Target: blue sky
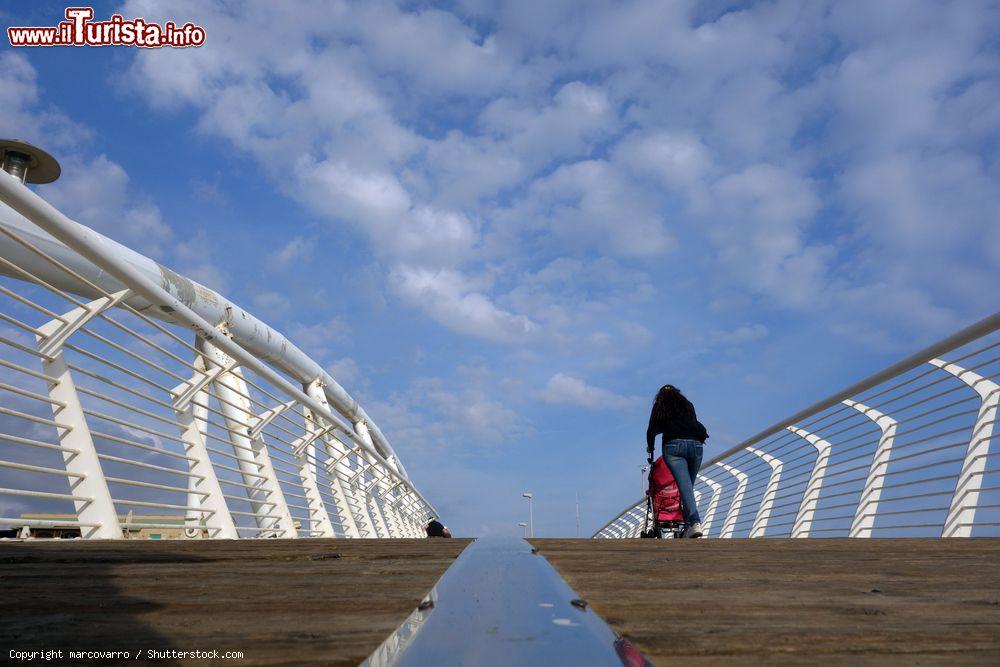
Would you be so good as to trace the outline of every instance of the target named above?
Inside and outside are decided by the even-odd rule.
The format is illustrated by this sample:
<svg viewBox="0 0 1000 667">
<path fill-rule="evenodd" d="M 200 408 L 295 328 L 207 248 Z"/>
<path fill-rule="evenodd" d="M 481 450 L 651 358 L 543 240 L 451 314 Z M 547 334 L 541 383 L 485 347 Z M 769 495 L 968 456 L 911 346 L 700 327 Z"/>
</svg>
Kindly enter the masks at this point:
<svg viewBox="0 0 1000 667">
<path fill-rule="evenodd" d="M 183 1 L 97 4 L 96 14 L 201 23 L 208 37 L 201 49 L 142 51 L 127 48 L 0 50 L 0 134 L 35 140 L 61 159 L 64 178 L 40 192 L 71 216 L 230 296 L 297 342 L 360 399 L 396 448 L 415 481 L 458 534 L 514 533 L 527 514 L 520 492 L 534 492 L 536 533 L 572 536 L 574 494 L 579 493 L 584 534 L 590 534 L 639 494 L 648 404 L 659 386 L 669 381 L 687 391 L 711 433 L 709 457 L 792 412 L 997 309 L 1000 105 L 1000 14 L 995 3 L 895 2 L 549 2 L 357 3 L 216 3 Z M 65 4 L 9 2 L 0 12 L 3 24 L 54 25 Z"/>
</svg>

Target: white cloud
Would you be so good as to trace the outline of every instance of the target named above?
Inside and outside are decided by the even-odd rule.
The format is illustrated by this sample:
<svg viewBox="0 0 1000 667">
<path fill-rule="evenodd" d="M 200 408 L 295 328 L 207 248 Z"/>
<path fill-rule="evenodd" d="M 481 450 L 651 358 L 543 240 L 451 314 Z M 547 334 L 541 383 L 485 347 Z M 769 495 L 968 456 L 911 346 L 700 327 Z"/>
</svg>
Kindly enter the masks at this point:
<svg viewBox="0 0 1000 667">
<path fill-rule="evenodd" d="M 102 154 L 89 161 L 76 157 L 64 161 L 62 175 L 58 181 L 46 186 L 43 194 L 48 201 L 75 220 L 143 253 L 161 258 L 173 237 L 171 230 L 162 220 L 158 207 L 148 200 L 137 200 L 129 193 L 129 178 L 122 167 Z"/>
<path fill-rule="evenodd" d="M 0 136 L 25 139 L 52 153 L 61 162 L 62 172 L 60 180 L 45 186 L 42 193 L 47 200 L 70 217 L 144 253 L 161 256 L 171 239 L 171 231 L 162 221 L 158 207 L 148 199 L 136 196 L 129 186 L 129 177 L 124 169 L 105 155 L 87 157 L 83 148 L 93 135 L 90 128 L 70 120 L 65 113 L 42 102 L 35 69 L 24 54 L 11 52 L 0 53 L 0 107 L 5 111 L 0 116 Z"/>
<path fill-rule="evenodd" d="M 981 291 L 967 289 L 997 269 L 1000 249 L 984 212 L 995 208 L 998 192 L 994 146 L 1000 130 L 996 58 L 990 46 L 997 14 L 978 5 L 767 2 L 727 9 L 727 4 L 632 2 L 580 6 L 575 3 L 464 3 L 456 11 L 358 3 L 302 3 L 294 13 L 254 4 L 235 14 L 223 4 L 176 2 L 166 9 L 150 0 L 127 2 L 125 12 L 150 17 L 198 15 L 213 37 L 197 51 L 137 53 L 129 79 L 152 104 L 195 109 L 200 132 L 224 138 L 259 162 L 280 189 L 336 224 L 348 224 L 368 241 L 395 293 L 453 331 L 506 343 L 523 342 L 532 324 L 564 334 L 597 299 L 560 283 L 524 285 L 528 275 L 561 258 L 620 258 L 635 262 L 655 283 L 697 284 L 707 303 L 818 313 L 826 304 L 830 319 L 841 323 L 863 315 L 852 294 L 867 287 L 902 297 L 917 284 L 937 309 L 966 315 L 986 308 Z M 937 268 L 921 275 L 897 249 L 905 248 Z M 955 230 L 935 254 L 931 240 L 946 218 Z M 917 319 L 905 314 L 880 328 L 900 328 Z M 472 287 L 471 276 L 493 274 L 490 285 Z M 597 331 L 591 338 L 615 341 L 621 332 Z M 959 247 L 976 249 L 969 263 Z"/>
<path fill-rule="evenodd" d="M 0 104 L 4 110 L 0 117 L 0 136 L 14 137 L 29 141 L 47 150 L 58 158 L 64 157 L 61 151 L 73 151 L 93 136 L 89 127 L 74 122 L 63 112 L 42 103 L 40 91 L 37 81 L 37 73 L 25 54 L 11 51 L 0 52 Z"/>
<path fill-rule="evenodd" d="M 288 313 L 291 306 L 290 300 L 287 295 L 271 290 L 262 290 L 260 291 L 255 291 L 252 297 L 252 301 L 256 314 L 265 318 L 272 317 L 282 317 Z"/>
<path fill-rule="evenodd" d="M 753 291 L 768 296 L 781 304 L 806 305 L 815 302 L 827 284 L 827 267 L 830 257 L 830 249 L 821 245 L 809 245 L 806 228 L 821 206 L 811 181 L 788 170 L 766 164 L 758 164 L 719 179 L 712 186 L 713 201 L 709 207 L 698 211 L 705 219 L 712 240 L 718 248 L 718 258 L 724 267 Z"/>
<path fill-rule="evenodd" d="M 455 271 L 423 269 L 417 267 L 399 266 L 392 276 L 392 284 L 396 293 L 409 303 L 422 307 L 430 316 L 443 325 L 455 331 L 495 341 L 521 341 L 532 335 L 538 326 L 525 316 L 513 314 L 497 307 L 486 295 L 471 288 L 467 277 Z"/>
<path fill-rule="evenodd" d="M 722 330 L 714 332 L 710 337 L 710 342 L 723 345 L 738 345 L 764 339 L 769 335 L 770 331 L 765 325 L 759 323 L 755 324 L 749 324 L 740 326 L 732 330 Z"/>
<path fill-rule="evenodd" d="M 228 293 L 230 284 L 229 277 L 223 268 L 214 259 L 214 249 L 220 246 L 203 230 L 199 230 L 194 234 L 174 246 L 174 269 L 181 274 L 222 294 Z"/>
<path fill-rule="evenodd" d="M 281 271 L 298 264 L 311 258 L 315 244 L 314 240 L 296 235 L 283 246 L 267 256 L 266 263 L 268 270 L 274 272 Z"/>
<path fill-rule="evenodd" d="M 321 362 L 330 356 L 333 351 L 335 344 L 342 343 L 349 339 L 351 332 L 350 326 L 340 317 L 334 317 L 326 321 L 309 324 L 298 322 L 292 322 L 288 328 L 288 339 L 314 359 Z"/>
<path fill-rule="evenodd" d="M 342 385 L 349 385 L 354 383 L 359 378 L 360 374 L 358 365 L 356 361 L 349 357 L 342 357 L 326 365 L 326 369 L 329 374 Z"/>
<path fill-rule="evenodd" d="M 500 445 L 511 446 L 534 431 L 533 425 L 491 390 L 497 385 L 486 368 L 475 366 L 459 366 L 453 377 L 427 377 L 414 379 L 404 391 L 395 393 L 386 401 L 375 400 L 366 402 L 368 411 L 384 430 L 394 433 L 395 438 L 412 448 L 445 450 L 458 457 L 474 457 L 484 450 Z"/>
<path fill-rule="evenodd" d="M 515 155 L 520 159 L 536 167 L 548 163 L 555 158 L 576 155 L 587 151 L 593 140 L 608 134 L 616 120 L 614 110 L 604 90 L 576 81 L 564 85 L 540 109 L 512 98 L 501 98 L 488 104 L 479 115 L 478 124 L 489 135 L 506 141 Z"/>
<path fill-rule="evenodd" d="M 707 148 L 699 138 L 688 132 L 655 131 L 650 133 L 633 133 L 622 139 L 615 147 L 616 160 L 621 162 L 638 172 L 656 175 L 666 187 L 690 187 L 701 181 L 712 167 L 712 158 Z"/>
<path fill-rule="evenodd" d="M 637 187 L 607 161 L 589 160 L 559 167 L 550 175 L 537 179 L 530 187 L 526 198 L 511 209 L 502 211 L 498 217 L 502 222 L 522 225 L 530 230 L 551 236 L 552 242 L 565 252 L 584 252 L 598 250 L 617 256 L 650 257 L 663 254 L 675 246 L 674 240 L 667 231 L 656 194 Z"/>
<path fill-rule="evenodd" d="M 538 399 L 546 403 L 560 405 L 571 405 L 603 410 L 614 409 L 626 409 L 634 407 L 643 400 L 638 397 L 622 396 L 605 389 L 593 386 L 578 378 L 561 373 L 556 373 L 548 381 L 545 387 L 537 392 Z"/>
</svg>

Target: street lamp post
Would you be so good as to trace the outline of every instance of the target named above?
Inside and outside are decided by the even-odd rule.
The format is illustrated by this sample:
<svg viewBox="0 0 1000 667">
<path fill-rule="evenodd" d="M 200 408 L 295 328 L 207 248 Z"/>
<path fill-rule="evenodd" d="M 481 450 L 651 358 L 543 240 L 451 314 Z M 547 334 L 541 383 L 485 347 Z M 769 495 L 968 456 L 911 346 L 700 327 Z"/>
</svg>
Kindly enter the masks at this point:
<svg viewBox="0 0 1000 667">
<path fill-rule="evenodd" d="M 519 522 L 518 525 L 524 529 L 524 537 L 528 537 L 528 524 L 524 522 Z"/>
<path fill-rule="evenodd" d="M 522 493 L 522 497 L 526 498 L 528 502 L 529 512 L 529 531 L 530 537 L 534 537 L 533 526 L 533 515 L 532 506 L 533 494 L 529 492 Z"/>
<path fill-rule="evenodd" d="M 577 491 L 575 499 L 576 499 L 576 506 L 576 537 L 579 538 L 580 536 L 580 520 L 579 499 L 579 495 Z"/>
</svg>

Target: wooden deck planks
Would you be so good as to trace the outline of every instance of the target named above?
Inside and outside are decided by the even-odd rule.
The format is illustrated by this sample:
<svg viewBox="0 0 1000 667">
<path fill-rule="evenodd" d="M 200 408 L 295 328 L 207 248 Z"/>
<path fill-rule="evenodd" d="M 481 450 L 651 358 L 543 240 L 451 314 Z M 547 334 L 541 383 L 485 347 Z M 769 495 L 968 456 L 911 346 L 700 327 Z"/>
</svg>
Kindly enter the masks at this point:
<svg viewBox="0 0 1000 667">
<path fill-rule="evenodd" d="M 1000 664 L 1000 539 L 760 540 L 559 540 L 533 539 L 532 543 L 613 628 L 628 638 L 657 665 L 709 664 Z"/>
<path fill-rule="evenodd" d="M 124 650 L 155 649 L 243 651 L 246 659 L 227 663 L 245 665 L 288 664 L 357 665 L 405 619 L 467 544 L 469 540 L 313 540 L 49 542 L 0 542 L 0 645 L 6 658 L 9 649 Z"/>
</svg>

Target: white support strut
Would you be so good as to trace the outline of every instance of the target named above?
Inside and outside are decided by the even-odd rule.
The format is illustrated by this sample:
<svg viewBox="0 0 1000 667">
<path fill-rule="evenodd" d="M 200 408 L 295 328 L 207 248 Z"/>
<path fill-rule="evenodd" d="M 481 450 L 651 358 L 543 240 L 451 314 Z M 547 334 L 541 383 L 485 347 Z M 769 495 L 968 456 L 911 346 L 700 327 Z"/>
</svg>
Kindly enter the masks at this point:
<svg viewBox="0 0 1000 667">
<path fill-rule="evenodd" d="M 121 539 L 123 535 L 116 510 L 107 483 L 65 355 L 63 346 L 70 335 L 111 305 L 117 296 L 102 297 L 40 327 L 36 339 L 38 349 L 43 352 L 42 367 L 49 384 L 48 392 L 54 419 L 57 423 L 66 426 L 57 426 L 58 443 L 61 448 L 65 469 L 73 475 L 69 480 L 75 511 L 81 525 L 81 537 L 88 539 L 102 538 Z"/>
<path fill-rule="evenodd" d="M 185 517 L 185 531 L 188 537 L 200 536 L 204 529 L 210 538 L 236 539 L 239 535 L 225 500 L 222 489 L 209 455 L 205 440 L 205 433 L 207 429 L 207 408 L 209 397 L 204 377 L 213 377 L 204 371 L 204 360 L 198 355 L 193 362 L 197 374 L 189 383 L 178 386 L 172 393 L 175 414 L 188 461 L 188 484 L 187 505 L 201 510 L 187 510 Z M 199 390 L 193 393 L 187 392 L 189 386 L 200 386 Z"/>
<path fill-rule="evenodd" d="M 849 534 L 850 537 L 868 538 L 872 536 L 876 516 L 898 424 L 896 420 L 876 410 L 858 402 L 848 399 L 842 403 L 861 412 L 878 426 L 881 433 L 859 501 Z"/>
<path fill-rule="evenodd" d="M 331 488 L 336 504 L 335 511 L 345 537 L 352 538 L 360 538 L 360 532 L 355 521 L 346 492 L 334 465 L 334 469 L 329 472 Z M 321 383 L 317 380 L 304 386 L 305 393 L 325 407 L 329 406 Z M 328 433 L 319 438 L 323 443 L 327 456 L 334 459 L 338 459 L 342 456 L 335 447 L 334 438 Z M 309 415 L 316 421 L 310 410 Z M 325 422 L 321 420 L 322 425 L 326 426 Z"/>
<path fill-rule="evenodd" d="M 749 452 L 762 459 L 770 466 L 771 471 L 767 485 L 749 534 L 750 538 L 764 537 L 766 529 L 773 507 L 777 493 L 783 466 L 782 461 L 774 456 L 754 448 L 746 448 Z"/>
<path fill-rule="evenodd" d="M 710 487 L 712 491 L 712 495 L 708 509 L 702 521 L 702 532 L 705 537 L 709 537 L 709 532 L 713 524 L 722 492 L 722 484 L 711 479 L 703 475 L 698 475 L 698 478 Z"/>
<path fill-rule="evenodd" d="M 219 403 L 228 431 L 228 437 L 239 466 L 260 536 L 294 538 L 298 536 L 266 446 L 260 436 L 251 439 L 248 434 L 248 427 L 257 416 L 249 397 L 249 388 L 239 367 L 232 367 L 233 359 L 215 345 L 203 338 L 199 338 L 199 346 L 209 363 L 231 369 L 215 376 L 212 385 Z"/>
<path fill-rule="evenodd" d="M 971 537 L 988 457 L 996 423 L 1000 398 L 1000 386 L 991 380 L 951 363 L 938 359 L 931 359 L 929 363 L 956 377 L 975 391 L 981 400 L 980 406 L 956 485 L 942 532 L 942 537 Z"/>
<path fill-rule="evenodd" d="M 724 539 L 732 538 L 735 530 L 735 528 L 748 482 L 748 475 L 732 466 L 720 462 L 717 465 L 736 477 L 738 484 L 729 510 L 726 515 L 720 537 Z"/>
<path fill-rule="evenodd" d="M 832 447 L 830 443 L 816 435 L 794 426 L 788 426 L 787 430 L 804 439 L 817 449 L 817 457 L 807 484 L 794 521 L 790 537 L 795 538 L 806 538 L 810 534 L 815 513 L 819 500 L 820 492 L 827 468 Z"/>
</svg>

